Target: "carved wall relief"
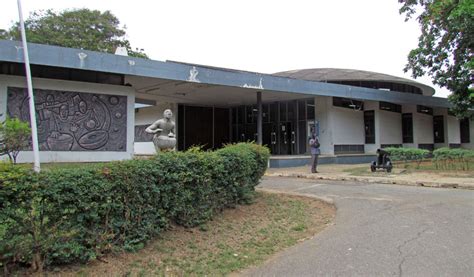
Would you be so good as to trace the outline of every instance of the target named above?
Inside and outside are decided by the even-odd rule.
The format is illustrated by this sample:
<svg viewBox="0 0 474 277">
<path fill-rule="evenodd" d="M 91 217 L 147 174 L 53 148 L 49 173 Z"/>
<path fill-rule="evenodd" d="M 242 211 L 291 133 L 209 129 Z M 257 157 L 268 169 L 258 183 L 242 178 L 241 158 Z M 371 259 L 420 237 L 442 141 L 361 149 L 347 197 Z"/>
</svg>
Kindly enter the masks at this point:
<svg viewBox="0 0 474 277">
<path fill-rule="evenodd" d="M 41 151 L 126 151 L 127 141 L 127 97 L 125 96 L 86 93 L 66 91 L 35 89 L 34 91 L 39 143 Z M 23 88 L 8 87 L 7 111 L 10 117 L 16 117 L 29 122 L 29 107 L 27 89 Z"/>
<path fill-rule="evenodd" d="M 153 134 L 150 134 L 144 131 L 150 125 L 148 124 L 146 125 L 136 125 L 135 128 L 135 142 L 152 142 L 153 140 Z"/>
</svg>

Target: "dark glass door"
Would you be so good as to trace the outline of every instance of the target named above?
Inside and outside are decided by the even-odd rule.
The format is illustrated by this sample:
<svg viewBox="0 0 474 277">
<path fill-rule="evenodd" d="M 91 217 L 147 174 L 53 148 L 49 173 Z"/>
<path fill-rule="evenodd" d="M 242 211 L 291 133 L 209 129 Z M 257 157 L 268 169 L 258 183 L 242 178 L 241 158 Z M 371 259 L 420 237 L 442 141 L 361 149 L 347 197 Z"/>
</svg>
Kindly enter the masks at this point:
<svg viewBox="0 0 474 277">
<path fill-rule="evenodd" d="M 295 153 L 296 145 L 296 131 L 294 128 L 293 124 L 290 122 L 280 122 L 278 131 L 279 133 L 278 137 L 279 153 L 281 155 L 290 155 Z"/>
<path fill-rule="evenodd" d="M 272 155 L 278 154 L 277 133 L 277 125 L 272 123 L 265 123 L 267 124 L 263 124 L 262 129 L 263 135 L 262 140 L 263 138 L 263 144 L 267 146 L 270 150 Z"/>
</svg>

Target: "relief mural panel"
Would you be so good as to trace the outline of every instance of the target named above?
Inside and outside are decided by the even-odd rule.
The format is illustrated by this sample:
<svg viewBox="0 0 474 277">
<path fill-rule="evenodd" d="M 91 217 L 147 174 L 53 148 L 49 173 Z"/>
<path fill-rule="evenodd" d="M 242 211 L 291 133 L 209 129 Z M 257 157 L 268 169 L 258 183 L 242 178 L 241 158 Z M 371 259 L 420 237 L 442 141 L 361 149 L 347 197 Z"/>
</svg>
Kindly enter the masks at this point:
<svg viewBox="0 0 474 277">
<path fill-rule="evenodd" d="M 34 89 L 39 145 L 41 151 L 126 151 L 127 141 L 127 96 L 97 94 L 66 91 Z M 7 111 L 10 117 L 17 117 L 24 121 L 29 121 L 29 108 L 27 88 L 8 87 Z"/>
<path fill-rule="evenodd" d="M 153 140 L 153 134 L 150 134 L 145 131 L 146 129 L 150 124 L 146 124 L 148 125 L 136 125 L 135 128 L 135 142 L 152 142 Z"/>
</svg>

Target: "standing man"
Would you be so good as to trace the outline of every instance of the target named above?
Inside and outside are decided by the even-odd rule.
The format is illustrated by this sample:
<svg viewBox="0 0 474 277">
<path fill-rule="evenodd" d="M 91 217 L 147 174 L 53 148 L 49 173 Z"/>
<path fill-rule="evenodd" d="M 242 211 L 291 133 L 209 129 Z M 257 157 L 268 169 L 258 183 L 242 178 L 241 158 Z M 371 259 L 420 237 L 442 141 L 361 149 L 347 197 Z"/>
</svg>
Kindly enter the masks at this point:
<svg viewBox="0 0 474 277">
<path fill-rule="evenodd" d="M 319 146 L 320 148 L 319 138 L 313 133 L 309 141 L 310 148 L 311 152 L 311 172 L 314 173 L 318 173 L 317 169 L 318 157 L 320 155 L 320 151 Z"/>
</svg>

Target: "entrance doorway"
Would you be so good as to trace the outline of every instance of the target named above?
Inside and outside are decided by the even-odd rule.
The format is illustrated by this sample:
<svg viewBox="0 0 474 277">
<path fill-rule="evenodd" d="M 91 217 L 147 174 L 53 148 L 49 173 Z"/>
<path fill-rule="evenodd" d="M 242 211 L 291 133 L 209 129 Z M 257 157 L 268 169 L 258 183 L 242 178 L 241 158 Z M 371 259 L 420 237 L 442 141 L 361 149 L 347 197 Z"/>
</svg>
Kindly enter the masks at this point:
<svg viewBox="0 0 474 277">
<path fill-rule="evenodd" d="M 315 127 L 315 118 L 314 99 L 304 99 L 281 102 L 262 103 L 262 141 L 270 150 L 272 155 L 285 155 L 308 154 L 307 144 L 309 131 L 308 124 L 314 129 Z M 232 108 L 232 142 L 245 141 L 257 141 L 257 117 L 258 111 L 256 106 L 240 106 Z"/>
<path fill-rule="evenodd" d="M 280 123 L 279 124 L 279 141 L 278 139 L 279 153 L 281 155 L 289 155 L 296 154 L 296 131 L 292 123 L 290 122 L 282 122 Z"/>
</svg>

